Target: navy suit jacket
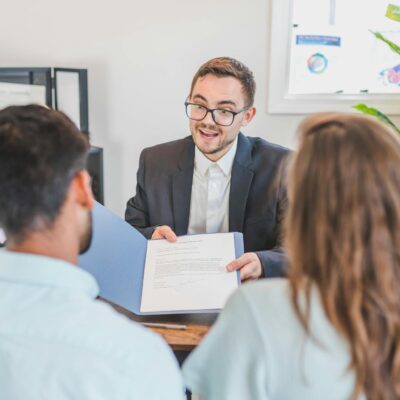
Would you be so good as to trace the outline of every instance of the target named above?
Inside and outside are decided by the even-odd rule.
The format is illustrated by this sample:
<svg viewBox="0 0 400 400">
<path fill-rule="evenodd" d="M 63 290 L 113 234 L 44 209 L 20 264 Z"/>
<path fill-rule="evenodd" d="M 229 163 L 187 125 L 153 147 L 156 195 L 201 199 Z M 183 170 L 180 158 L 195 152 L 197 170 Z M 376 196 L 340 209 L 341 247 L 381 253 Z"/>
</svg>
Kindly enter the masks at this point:
<svg viewBox="0 0 400 400">
<path fill-rule="evenodd" d="M 260 138 L 247 137 L 240 133 L 238 137 L 238 145 L 232 168 L 229 204 L 229 232 L 243 232 L 245 252 L 256 252 L 262 263 L 266 277 L 285 276 L 284 256 L 280 247 L 282 217 L 287 203 L 283 174 L 284 160 L 290 151 L 280 146 L 272 144 Z M 187 234 L 189 219 L 194 162 L 195 145 L 191 136 L 186 138 L 158 145 L 143 150 L 140 157 L 140 163 L 137 175 L 136 195 L 128 201 L 125 217 L 127 222 L 136 228 L 146 237 L 150 238 L 156 226 L 168 225 L 179 235 Z"/>
</svg>

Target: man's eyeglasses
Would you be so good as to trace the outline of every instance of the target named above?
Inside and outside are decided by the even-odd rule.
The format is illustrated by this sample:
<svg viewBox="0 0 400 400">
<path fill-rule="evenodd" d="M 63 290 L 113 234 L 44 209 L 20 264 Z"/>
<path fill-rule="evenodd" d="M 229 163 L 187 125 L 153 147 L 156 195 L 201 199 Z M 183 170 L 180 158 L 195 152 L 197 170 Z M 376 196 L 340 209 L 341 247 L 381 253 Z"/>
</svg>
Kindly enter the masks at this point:
<svg viewBox="0 0 400 400">
<path fill-rule="evenodd" d="M 192 120 L 199 121 L 203 120 L 210 111 L 213 121 L 218 125 L 224 126 L 228 126 L 232 125 L 235 117 L 237 115 L 248 109 L 248 107 L 242 109 L 236 112 L 228 110 L 222 109 L 210 109 L 204 106 L 197 104 L 193 103 L 185 102 L 186 114 L 188 118 Z"/>
</svg>

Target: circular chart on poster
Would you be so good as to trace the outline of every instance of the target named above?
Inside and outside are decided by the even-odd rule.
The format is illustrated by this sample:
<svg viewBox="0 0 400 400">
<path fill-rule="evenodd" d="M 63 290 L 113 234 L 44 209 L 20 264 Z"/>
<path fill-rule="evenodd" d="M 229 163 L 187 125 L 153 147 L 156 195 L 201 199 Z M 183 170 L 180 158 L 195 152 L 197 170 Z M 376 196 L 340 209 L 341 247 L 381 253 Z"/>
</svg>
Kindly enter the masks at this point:
<svg viewBox="0 0 400 400">
<path fill-rule="evenodd" d="M 309 71 L 314 74 L 321 74 L 327 69 L 328 63 L 328 59 L 321 53 L 315 53 L 309 57 L 307 61 L 307 66 Z"/>
</svg>

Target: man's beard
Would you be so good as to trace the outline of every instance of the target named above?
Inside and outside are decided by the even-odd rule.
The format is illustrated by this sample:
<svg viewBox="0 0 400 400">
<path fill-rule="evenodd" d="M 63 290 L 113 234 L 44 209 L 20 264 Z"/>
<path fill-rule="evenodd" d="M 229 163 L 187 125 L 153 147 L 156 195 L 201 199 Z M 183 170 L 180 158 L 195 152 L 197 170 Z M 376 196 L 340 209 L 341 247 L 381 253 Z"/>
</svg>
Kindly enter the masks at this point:
<svg viewBox="0 0 400 400">
<path fill-rule="evenodd" d="M 206 151 L 206 150 L 199 147 L 195 140 L 194 141 L 196 146 L 200 151 L 201 152 L 206 155 L 212 155 L 220 152 L 230 145 L 230 144 L 234 142 L 235 138 L 235 136 L 232 140 L 225 143 L 221 143 L 215 148 L 211 150 Z M 209 130 L 217 131 L 219 135 L 223 135 L 222 134 L 220 127 L 216 124 L 208 124 L 201 122 L 200 122 L 195 125 L 194 130 L 198 133 L 199 133 L 199 129 L 211 129 Z M 195 135 L 192 130 L 192 137 L 194 138 L 198 135 Z"/>
<path fill-rule="evenodd" d="M 93 220 L 92 211 L 88 211 L 88 217 L 86 229 L 84 233 L 81 236 L 79 253 L 81 255 L 85 253 L 90 247 L 92 242 L 93 232 Z"/>
</svg>

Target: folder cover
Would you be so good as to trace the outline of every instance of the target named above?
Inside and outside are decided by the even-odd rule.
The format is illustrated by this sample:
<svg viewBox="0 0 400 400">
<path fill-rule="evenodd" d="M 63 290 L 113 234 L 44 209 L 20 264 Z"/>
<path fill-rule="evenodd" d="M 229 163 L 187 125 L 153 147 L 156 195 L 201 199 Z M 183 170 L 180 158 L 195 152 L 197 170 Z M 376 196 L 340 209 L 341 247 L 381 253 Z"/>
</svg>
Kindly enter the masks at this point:
<svg viewBox="0 0 400 400">
<path fill-rule="evenodd" d="M 144 313 L 140 311 L 145 263 L 148 240 L 138 231 L 122 219 L 97 202 L 93 210 L 93 234 L 91 246 L 87 252 L 79 257 L 79 266 L 95 277 L 99 286 L 101 297 L 138 315 L 182 314 L 195 313 L 217 313 L 220 309 L 190 310 L 176 310 Z M 243 254 L 243 234 L 234 232 L 234 237 L 236 258 Z M 240 275 L 237 271 L 238 284 L 240 284 Z"/>
</svg>

